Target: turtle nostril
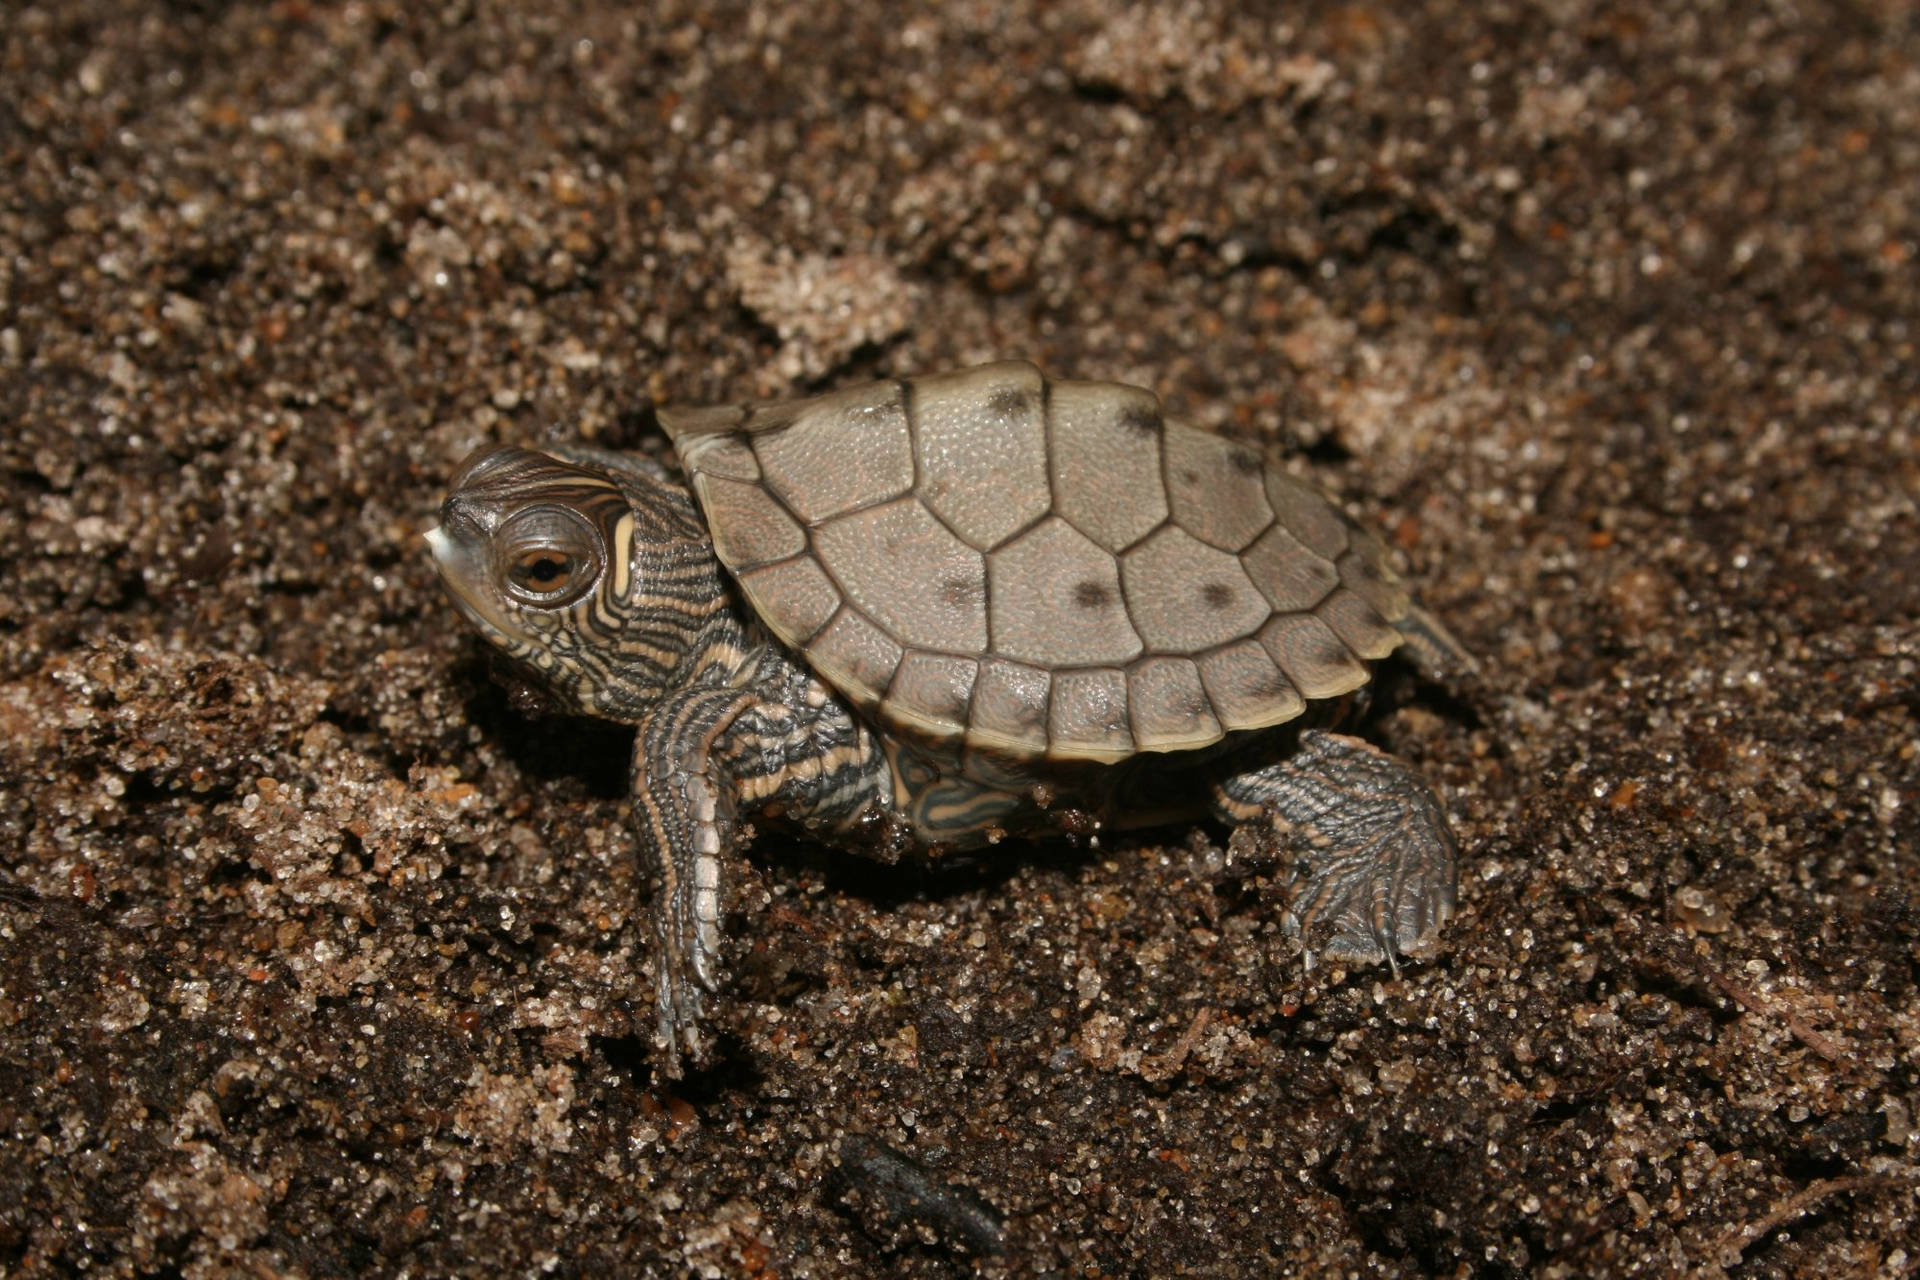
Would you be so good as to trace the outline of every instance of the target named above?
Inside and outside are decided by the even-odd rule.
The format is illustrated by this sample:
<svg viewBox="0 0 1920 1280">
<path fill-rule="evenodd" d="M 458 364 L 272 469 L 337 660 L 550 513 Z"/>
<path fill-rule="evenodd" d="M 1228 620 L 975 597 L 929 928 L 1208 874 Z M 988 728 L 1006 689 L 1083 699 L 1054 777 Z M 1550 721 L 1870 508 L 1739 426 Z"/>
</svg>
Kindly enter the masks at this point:
<svg viewBox="0 0 1920 1280">
<path fill-rule="evenodd" d="M 502 509 L 499 503 L 490 500 L 486 494 L 470 487 L 450 489 L 439 509 L 438 531 L 447 543 L 464 549 L 463 554 L 476 554 L 490 542 L 502 519 Z"/>
</svg>

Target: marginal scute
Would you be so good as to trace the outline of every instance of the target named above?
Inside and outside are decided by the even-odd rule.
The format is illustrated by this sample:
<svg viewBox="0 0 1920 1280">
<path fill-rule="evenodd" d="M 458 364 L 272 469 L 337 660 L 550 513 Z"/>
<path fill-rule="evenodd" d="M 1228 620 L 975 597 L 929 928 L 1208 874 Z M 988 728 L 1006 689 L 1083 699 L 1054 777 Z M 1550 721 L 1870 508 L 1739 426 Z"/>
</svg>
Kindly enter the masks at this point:
<svg viewBox="0 0 1920 1280">
<path fill-rule="evenodd" d="M 761 476 L 760 466 L 750 446 L 740 436 L 728 434 L 696 436 L 680 448 L 683 464 L 692 472 L 745 481 L 758 481 Z"/>
<path fill-rule="evenodd" d="M 1341 577 L 1332 563 L 1303 544 L 1282 523 L 1275 523 L 1242 554 L 1243 566 L 1275 612 L 1289 612 L 1310 609 L 1341 584 Z"/>
<path fill-rule="evenodd" d="M 1001 655 L 1044 666 L 1060 666 L 1126 663 L 1142 652 L 1142 643 L 1129 621 L 1114 558 L 1057 517 L 1052 517 L 989 556 L 989 600 L 993 649 Z"/>
<path fill-rule="evenodd" d="M 1265 476 L 1266 491 L 1276 517 L 1300 542 L 1328 560 L 1336 560 L 1349 546 L 1349 525 L 1324 494 L 1314 486 L 1277 467 L 1270 467 Z"/>
<path fill-rule="evenodd" d="M 797 646 L 806 644 L 842 605 L 841 595 L 817 563 L 809 557 L 795 557 L 763 568 L 741 572 L 738 577 L 750 603 L 771 628 L 785 643 Z"/>
<path fill-rule="evenodd" d="M 1403 638 L 1400 632 L 1384 620 L 1371 604 L 1356 592 L 1343 588 L 1331 595 L 1315 609 L 1314 615 L 1326 622 L 1347 648 L 1362 659 L 1373 660 L 1384 658 L 1393 652 Z"/>
<path fill-rule="evenodd" d="M 809 658 L 824 677 L 863 706 L 871 706 L 881 700 L 904 654 L 901 646 L 852 608 L 843 608 L 826 627 L 808 645 Z"/>
<path fill-rule="evenodd" d="M 1332 698 L 1352 691 L 1367 682 L 1368 672 L 1327 624 L 1313 614 L 1289 614 L 1274 618 L 1260 632 L 1260 642 L 1297 689 L 1308 698 Z"/>
<path fill-rule="evenodd" d="M 1153 657 L 1138 660 L 1128 671 L 1128 700 L 1131 730 L 1137 746 L 1144 751 L 1174 751 L 1196 749 L 1210 745 L 1221 738 L 1225 731 L 1213 713 L 1196 665 L 1185 657 Z"/>
<path fill-rule="evenodd" d="M 701 437 L 733 431 L 746 422 L 752 407 L 738 404 L 709 406 L 669 406 L 658 409 L 658 418 L 663 428 L 681 451 L 684 460 L 687 450 Z"/>
<path fill-rule="evenodd" d="M 801 406 L 790 423 L 780 429 L 753 433 L 751 440 L 768 484 L 799 517 L 811 525 L 855 508 L 876 504 L 905 494 L 915 484 L 912 444 L 898 387 L 890 383 L 874 383 L 821 397 Z"/>
<path fill-rule="evenodd" d="M 1264 461 L 1253 447 L 1180 424 L 1168 424 L 1164 431 L 1164 472 L 1173 521 L 1198 539 L 1226 551 L 1239 552 L 1272 522 L 1273 515 L 1263 483 Z"/>
<path fill-rule="evenodd" d="M 904 644 L 965 653 L 979 653 L 987 647 L 986 570 L 982 554 L 960 541 L 912 496 L 833 519 L 815 530 L 815 546 L 826 567 L 845 589 L 849 599 L 871 619 Z"/>
<path fill-rule="evenodd" d="M 973 688 L 977 677 L 978 663 L 972 658 L 908 651 L 897 668 L 888 691 L 882 712 L 904 726 L 941 742 L 959 739 L 966 727 Z"/>
<path fill-rule="evenodd" d="M 1235 731 L 1268 727 L 1295 718 L 1305 709 L 1301 697 L 1274 663 L 1260 643 L 1245 639 L 1202 656 L 1195 662 L 1215 713 L 1226 728 Z"/>
<path fill-rule="evenodd" d="M 723 563 L 736 572 L 794 556 L 806 548 L 806 533 L 767 491 L 757 484 L 697 474 L 693 483 L 708 519 L 716 553 Z"/>
<path fill-rule="evenodd" d="M 1161 465 L 1160 408 L 1156 397 L 1140 389 L 1100 383 L 1055 381 L 1052 385 L 1049 421 L 1049 449 L 1054 511 L 1102 548 L 1118 552 L 1140 539 L 1168 517 Z"/>
<path fill-rule="evenodd" d="M 1396 622 L 1405 617 L 1412 607 L 1410 594 L 1396 574 L 1389 567 L 1385 548 L 1370 537 L 1363 539 L 1356 537 L 1352 548 L 1340 558 L 1337 568 L 1342 583 L 1365 599 L 1389 622 Z"/>
<path fill-rule="evenodd" d="M 1113 762 L 1135 753 L 1129 722 L 1127 684 L 1124 672 L 1111 668 L 1079 668 L 1055 673 L 1049 710 L 1048 733 L 1050 754 L 1059 757 Z"/>
<path fill-rule="evenodd" d="M 1270 608 L 1235 556 L 1204 544 L 1176 526 L 1168 526 L 1122 556 L 1122 575 L 1130 616 L 1148 649 L 1170 653 L 1194 653 L 1252 632 L 1269 616 Z"/>
<path fill-rule="evenodd" d="M 977 750 L 1022 756 L 1039 756 L 1047 747 L 1047 719 L 1051 680 L 1048 672 L 1023 664 L 990 658 L 982 661 L 971 701 L 966 742 Z"/>
<path fill-rule="evenodd" d="M 1047 386 L 1038 369 L 1024 362 L 1002 362 L 956 373 L 917 378 L 909 383 L 914 450 L 920 471 L 918 494 L 922 501 L 963 539 L 980 550 L 989 550 L 1046 513 L 1050 505 L 1043 421 Z"/>
</svg>

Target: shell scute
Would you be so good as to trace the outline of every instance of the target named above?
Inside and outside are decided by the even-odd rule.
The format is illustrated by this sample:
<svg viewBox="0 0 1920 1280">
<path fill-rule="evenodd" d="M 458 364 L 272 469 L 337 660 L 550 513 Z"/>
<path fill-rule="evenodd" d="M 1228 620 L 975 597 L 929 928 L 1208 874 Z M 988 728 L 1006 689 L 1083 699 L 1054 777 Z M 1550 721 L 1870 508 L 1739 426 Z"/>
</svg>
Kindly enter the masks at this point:
<svg viewBox="0 0 1920 1280">
<path fill-rule="evenodd" d="M 1131 624 L 1114 558 L 1060 518 L 1052 517 L 989 556 L 989 603 L 994 651 L 1016 659 L 1047 667 L 1128 662 L 1142 651 L 1143 643 Z"/>
<path fill-rule="evenodd" d="M 1165 653 L 1192 654 L 1253 632 L 1272 611 L 1246 572 L 1239 557 L 1200 542 L 1178 526 L 1168 526 L 1122 556 L 1122 573 L 1130 615 L 1148 650 Z"/>
<path fill-rule="evenodd" d="M 903 401 L 897 384 L 877 383 L 841 394 L 836 404 L 805 406 L 781 429 L 756 432 L 751 438 L 767 484 L 796 515 L 811 525 L 845 512 L 896 498 L 910 491 L 915 481 L 913 454 Z M 848 449 L 849 432 L 858 434 L 860 448 Z"/>
<path fill-rule="evenodd" d="M 1049 440 L 1050 480 L 1054 498 L 1053 511 L 1102 548 L 1116 553 L 1140 540 L 1168 518 L 1169 511 L 1161 475 L 1161 420 L 1158 400 L 1147 392 L 1101 384 L 1057 382 L 1050 398 Z"/>
<path fill-rule="evenodd" d="M 772 565 L 743 571 L 738 576 L 749 597 L 769 602 L 760 612 L 782 640 L 796 646 L 807 644 L 840 608 L 844 601 L 837 588 L 814 559 L 803 556 L 795 556 Z"/>
<path fill-rule="evenodd" d="M 1051 754 L 1084 759 L 1120 760 L 1136 752 L 1129 721 L 1127 680 L 1124 672 L 1108 667 L 1070 669 L 1056 673 L 1049 707 L 1048 735 Z"/>
<path fill-rule="evenodd" d="M 1184 657 L 1147 657 L 1134 664 L 1128 671 L 1129 703 L 1132 734 L 1141 750 L 1166 751 L 1194 749 L 1217 742 L 1225 731 L 1216 717 L 1195 663 Z"/>
<path fill-rule="evenodd" d="M 1349 546 L 1349 523 L 1316 487 L 1274 466 L 1265 474 L 1265 490 L 1277 520 L 1289 530 L 1299 542 L 1328 560 L 1336 560 Z"/>
<path fill-rule="evenodd" d="M 1200 656 L 1196 664 L 1213 709 L 1223 725 L 1230 730 L 1258 729 L 1285 722 L 1301 714 L 1305 702 L 1259 642 L 1247 639 Z"/>
<path fill-rule="evenodd" d="M 981 553 L 966 545 L 914 498 L 908 497 L 836 518 L 814 532 L 818 553 L 847 592 L 849 599 L 887 632 L 909 646 L 961 653 L 983 652 L 987 646 L 986 563 Z"/>
<path fill-rule="evenodd" d="M 1368 678 L 1367 668 L 1360 664 L 1328 623 L 1313 614 L 1292 614 L 1275 617 L 1260 632 L 1260 642 L 1302 695 L 1312 699 L 1336 698 L 1361 686 Z"/>
<path fill-rule="evenodd" d="M 918 495 L 957 535 L 979 550 L 990 550 L 1046 514 L 1050 506 L 1044 426 L 1046 383 L 1035 366 L 1015 362 L 914 379 L 910 384 L 915 460 L 919 468 Z"/>
<path fill-rule="evenodd" d="M 880 702 L 904 656 L 903 646 L 853 608 L 843 608 L 807 646 L 812 663 L 827 679 L 861 706 L 870 707 Z"/>
<path fill-rule="evenodd" d="M 908 651 L 894 674 L 884 707 L 904 722 L 915 726 L 932 739 L 944 742 L 957 740 L 964 734 L 979 664 L 975 659 L 945 654 Z"/>
<path fill-rule="evenodd" d="M 1411 596 L 1403 583 L 1388 565 L 1385 549 L 1371 539 L 1355 539 L 1355 546 L 1340 558 L 1337 567 L 1341 583 L 1362 597 L 1387 621 L 1397 621 L 1408 614 L 1412 606 Z"/>
<path fill-rule="evenodd" d="M 1281 523 L 1277 522 L 1242 554 L 1243 566 L 1275 612 L 1290 612 L 1311 609 L 1342 583 L 1342 576 L 1330 561 L 1304 544 Z"/>
<path fill-rule="evenodd" d="M 1374 606 L 1355 591 L 1343 588 L 1331 594 L 1315 611 L 1315 616 L 1324 621 L 1350 651 L 1362 659 L 1373 660 L 1384 658 L 1396 648 L 1402 638 L 1400 633 L 1383 619 Z"/>
<path fill-rule="evenodd" d="M 966 743 L 973 749 L 1029 758 L 1043 754 L 1047 747 L 1047 714 L 1051 696 L 1052 676 L 1043 669 L 991 657 L 982 661 L 970 704 Z"/>
<path fill-rule="evenodd" d="M 707 513 L 716 551 L 724 563 L 739 570 L 782 560 L 800 553 L 808 545 L 804 530 L 767 490 L 756 484 L 705 475 L 695 477 L 695 489 Z"/>
<path fill-rule="evenodd" d="M 1195 537 L 1221 550 L 1238 553 L 1255 539 L 1275 518 L 1263 482 L 1265 467 L 1260 454 L 1245 444 L 1176 424 L 1164 433 L 1166 487 L 1174 521 Z"/>
</svg>

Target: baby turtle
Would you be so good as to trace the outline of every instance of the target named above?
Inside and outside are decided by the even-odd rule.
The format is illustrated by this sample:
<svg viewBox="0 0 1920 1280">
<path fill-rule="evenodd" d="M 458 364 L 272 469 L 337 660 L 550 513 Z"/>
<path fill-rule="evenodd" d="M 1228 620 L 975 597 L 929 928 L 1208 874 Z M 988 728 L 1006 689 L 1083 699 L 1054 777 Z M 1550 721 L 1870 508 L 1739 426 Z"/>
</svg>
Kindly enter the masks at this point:
<svg viewBox="0 0 1920 1280">
<path fill-rule="evenodd" d="M 766 405 L 661 411 L 686 479 L 641 456 L 583 448 L 484 448 L 461 464 L 428 543 L 460 612 L 571 710 L 638 726 L 632 768 L 636 833 L 664 882 L 654 913 L 659 1033 L 667 1073 L 702 1055 L 702 1005 L 720 986 L 721 869 L 743 816 L 781 817 L 826 842 L 888 859 L 1052 831 L 1075 833 L 1212 816 L 1231 825 L 1261 820 L 1306 835 L 1286 925 L 1328 956 L 1390 963 L 1445 922 L 1454 906 L 1456 850 L 1434 794 L 1406 765 L 1361 741 L 1326 731 L 1379 660 L 1402 645 L 1428 671 L 1464 670 L 1472 661 L 1400 583 L 1379 540 L 1352 525 L 1326 496 L 1244 446 L 1166 419 L 1154 394 L 1127 385 L 1049 379 L 1027 362 L 1007 362 Z"/>
</svg>

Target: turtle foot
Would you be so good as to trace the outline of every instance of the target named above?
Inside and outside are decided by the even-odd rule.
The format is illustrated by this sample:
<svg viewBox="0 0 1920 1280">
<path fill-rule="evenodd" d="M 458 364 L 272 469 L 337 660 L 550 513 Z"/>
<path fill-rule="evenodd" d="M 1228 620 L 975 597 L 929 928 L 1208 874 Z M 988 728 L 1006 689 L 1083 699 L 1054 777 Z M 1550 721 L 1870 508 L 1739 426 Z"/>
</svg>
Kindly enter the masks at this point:
<svg viewBox="0 0 1920 1280">
<path fill-rule="evenodd" d="M 1363 741 L 1312 729 L 1301 734 L 1299 751 L 1280 764 L 1229 780 L 1220 787 L 1223 815 L 1243 822 L 1263 813 L 1274 825 L 1293 868 L 1285 928 L 1304 942 L 1310 967 L 1317 956 L 1367 963 L 1384 961 L 1398 969 L 1398 960 L 1433 935 L 1453 915 L 1456 887 L 1456 847 L 1438 802 L 1424 781 L 1405 764 Z"/>
</svg>

